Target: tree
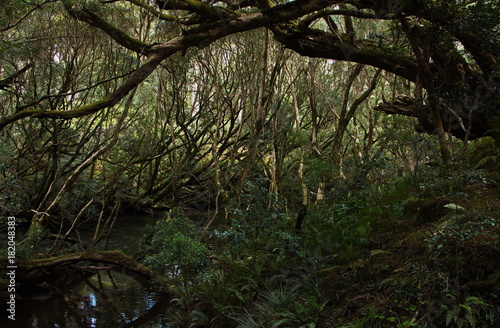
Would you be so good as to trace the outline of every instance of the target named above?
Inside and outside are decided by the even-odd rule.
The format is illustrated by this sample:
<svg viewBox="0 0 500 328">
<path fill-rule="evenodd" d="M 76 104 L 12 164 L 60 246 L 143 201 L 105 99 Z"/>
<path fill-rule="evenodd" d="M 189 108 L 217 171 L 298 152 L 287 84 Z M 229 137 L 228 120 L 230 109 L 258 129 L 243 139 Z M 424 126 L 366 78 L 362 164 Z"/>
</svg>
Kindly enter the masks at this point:
<svg viewBox="0 0 500 328">
<path fill-rule="evenodd" d="M 220 191 L 237 180 L 236 194 L 241 193 L 245 182 L 256 165 L 270 178 L 273 191 L 295 190 L 280 185 L 288 171 L 298 172 L 304 206 L 310 190 L 316 190 L 319 199 L 324 185 L 336 175 L 320 173 L 315 181 L 310 180 L 313 167 L 329 157 L 320 154 L 332 152 L 338 157 L 323 167 L 342 166 L 343 134 L 352 134 L 348 142 L 359 143 L 347 126 L 357 122 L 355 114 L 359 105 L 374 94 L 383 95 L 379 110 L 418 118 L 421 131 L 437 133 L 445 162 L 450 157 L 445 136 L 446 131 L 466 140 L 484 136 L 494 127 L 492 118 L 498 114 L 498 53 L 497 4 L 493 2 L 393 2 L 300 0 L 286 3 L 241 1 L 212 4 L 196 1 L 171 1 L 159 8 L 146 0 L 104 1 L 41 0 L 37 2 L 6 1 L 2 15 L 2 76 L 0 83 L 2 139 L 17 155 L 8 162 L 8 170 L 24 181 L 23 189 L 29 190 L 29 207 L 43 217 L 47 211 L 57 211 L 57 206 L 71 203 L 77 219 L 85 208 L 101 207 L 93 212 L 118 212 L 120 206 L 178 205 L 186 197 L 211 188 Z M 313 64 L 304 66 L 297 75 L 289 52 L 270 39 L 271 33 L 277 41 L 301 55 L 328 58 L 323 67 L 336 67 L 335 60 L 356 62 L 351 74 L 340 71 L 347 79 L 342 100 L 329 90 L 334 79 L 320 77 Z M 377 77 L 392 75 L 392 81 L 406 80 L 413 87 L 401 88 L 403 98 L 393 86 L 389 100 L 375 88 L 385 85 Z M 367 144 L 374 144 L 375 119 L 369 121 Z M 74 183 L 80 183 L 98 197 L 86 198 Z M 289 155 L 300 147 L 302 167 Z M 339 112 L 328 110 L 328 99 L 341 104 Z M 356 79 L 365 79 L 364 87 L 350 88 Z M 287 137 L 297 136 L 297 144 L 288 145 Z M 271 149 L 262 146 L 262 140 L 273 140 Z M 299 140 L 311 131 L 311 142 Z M 235 64 L 239 58 L 246 58 L 245 64 Z M 363 69 L 361 65 L 377 67 Z"/>
<path fill-rule="evenodd" d="M 447 131 L 462 139 L 471 139 L 485 136 L 493 127 L 491 118 L 498 115 L 499 57 L 500 52 L 498 22 L 500 10 L 497 1 L 467 1 L 387 0 L 383 1 L 355 0 L 344 2 L 317 0 L 301 0 L 279 4 L 271 1 L 225 1 L 225 6 L 197 1 L 177 1 L 161 2 L 160 8 L 173 8 L 167 14 L 161 13 L 148 2 L 139 0 L 119 1 L 92 1 L 78 2 L 63 0 L 63 5 L 69 15 L 102 31 L 123 47 L 149 59 L 132 72 L 124 82 L 99 99 L 69 110 L 25 107 L 0 119 L 0 129 L 24 117 L 69 119 L 92 114 L 115 105 L 135 87 L 141 83 L 169 56 L 190 47 L 204 47 L 225 36 L 265 26 L 272 30 L 276 39 L 288 47 L 303 55 L 356 62 L 381 68 L 415 83 L 415 94 L 402 100 L 394 99 L 383 103 L 377 108 L 386 112 L 418 117 L 422 131 L 431 133 Z M 173 22 L 170 29 L 181 32 L 176 36 L 156 36 L 160 42 L 153 42 L 149 36 L 138 37 L 131 35 L 133 28 L 127 29 L 116 21 L 116 10 L 140 11 L 165 23 Z M 354 26 L 373 19 L 387 27 L 383 32 L 357 36 Z M 113 17 L 109 21 L 104 18 L 106 13 Z M 177 10 L 188 11 L 184 17 Z M 9 77 L 2 80 L 9 84 Z M 22 74 L 22 69 L 16 72 Z"/>
<path fill-rule="evenodd" d="M 499 66 L 498 59 L 500 52 L 498 25 L 499 6 L 497 2 L 491 1 L 467 2 L 445 1 L 353 1 L 350 9 L 323 10 L 304 18 L 291 31 L 274 27 L 276 38 L 291 48 L 304 55 L 358 62 L 382 68 L 415 83 L 415 97 L 381 104 L 378 109 L 386 112 L 418 117 L 422 131 L 431 133 L 440 129 L 439 125 L 457 137 L 471 139 L 483 136 L 492 129 L 490 118 L 499 114 L 498 109 Z M 389 20 L 389 28 L 381 34 L 375 33 L 364 38 L 358 35 L 348 25 L 353 17 L 361 19 Z M 310 28 L 311 24 L 321 18 L 338 21 L 338 16 L 344 16 L 344 31 L 336 27 L 330 27 L 328 31 Z M 422 96 L 421 88 L 427 91 L 426 97 Z"/>
</svg>

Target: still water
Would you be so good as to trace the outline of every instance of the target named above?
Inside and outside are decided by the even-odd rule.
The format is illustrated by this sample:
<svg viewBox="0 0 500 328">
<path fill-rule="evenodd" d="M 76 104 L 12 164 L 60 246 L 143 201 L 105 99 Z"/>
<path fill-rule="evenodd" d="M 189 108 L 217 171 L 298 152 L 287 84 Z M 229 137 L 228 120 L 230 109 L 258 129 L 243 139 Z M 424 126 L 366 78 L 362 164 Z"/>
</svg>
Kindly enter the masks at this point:
<svg viewBox="0 0 500 328">
<path fill-rule="evenodd" d="M 126 327 L 170 327 L 162 322 L 161 313 L 169 306 L 169 297 L 148 291 L 140 277 L 134 277 L 129 274 L 112 270 L 103 270 L 91 276 L 84 278 L 63 292 L 63 296 L 49 299 L 42 302 L 31 302 L 18 309 L 15 324 L 8 327 L 37 327 L 41 328 L 56 327 L 93 327 L 97 328 Z"/>
<path fill-rule="evenodd" d="M 138 327 L 172 328 L 161 315 L 168 311 L 170 300 L 168 295 L 152 292 L 148 287 L 148 282 L 143 278 L 126 270 L 104 269 L 85 276 L 73 276 L 61 277 L 61 290 L 53 295 L 33 295 L 32 299 L 18 305 L 16 312 L 16 321 L 0 322 L 0 327 L 25 328 L 49 328 L 53 327 L 70 328 L 88 327 L 97 328 Z M 104 241 L 97 245 L 98 249 L 110 249 L 137 250 L 144 228 L 149 224 L 153 224 L 166 215 L 161 213 L 156 215 L 123 217 L 118 220 L 108 241 Z M 81 240 L 91 239 L 93 232 L 87 231 L 78 235 Z M 101 265 L 93 263 L 89 265 Z"/>
</svg>

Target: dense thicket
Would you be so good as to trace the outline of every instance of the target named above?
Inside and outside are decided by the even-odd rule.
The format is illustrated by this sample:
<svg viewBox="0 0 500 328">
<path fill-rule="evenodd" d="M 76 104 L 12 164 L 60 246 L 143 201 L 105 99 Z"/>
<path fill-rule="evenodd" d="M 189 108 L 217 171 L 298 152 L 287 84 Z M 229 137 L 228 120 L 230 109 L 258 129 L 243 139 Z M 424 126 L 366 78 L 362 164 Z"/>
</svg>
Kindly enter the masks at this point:
<svg viewBox="0 0 500 328">
<path fill-rule="evenodd" d="M 179 219 L 176 224 L 160 223 L 153 239 L 145 241 L 141 260 L 167 277 L 165 262 L 184 264 L 184 276 L 173 279 L 181 295 L 186 279 L 197 280 L 199 274 L 211 276 L 194 286 L 207 314 L 226 322 L 269 324 L 266 303 L 276 290 L 288 297 L 287 309 L 295 314 L 289 325 L 317 323 L 351 322 L 348 307 L 331 306 L 335 296 L 315 290 L 324 283 L 331 288 L 343 288 L 343 295 L 366 302 L 355 316 L 372 311 L 372 322 L 387 323 L 390 316 L 383 296 L 370 309 L 367 299 L 347 287 L 347 283 L 327 281 L 342 278 L 341 271 L 354 280 L 357 258 L 366 278 L 380 280 L 385 269 L 368 263 L 370 257 L 383 258 L 396 252 L 408 216 L 420 226 L 440 225 L 445 243 L 419 232 L 401 242 L 406 248 L 426 247 L 434 262 L 414 260 L 410 251 L 388 261 L 392 277 L 400 284 L 404 272 L 409 274 L 408 294 L 401 296 L 395 311 L 410 323 L 449 324 L 443 316 L 465 321 L 465 306 L 477 305 L 476 319 L 486 324 L 499 315 L 483 316 L 497 294 L 463 294 L 461 288 L 479 283 L 499 285 L 490 261 L 498 251 L 497 242 L 481 252 L 474 243 L 487 244 L 497 229 L 496 201 L 471 205 L 467 213 L 443 212 L 443 206 L 468 201 L 474 184 L 488 196 L 495 195 L 499 168 L 499 6 L 497 1 L 406 0 L 396 1 L 235 1 L 205 2 L 196 0 L 146 1 L 53 0 L 23 1 L 3 1 L 0 16 L 0 213 L 26 220 L 29 230 L 25 246 L 57 233 L 57 243 L 47 251 L 58 254 L 84 246 L 90 250 L 111 231 L 120 214 L 172 209 L 214 210 L 198 236 Z M 442 281 L 456 285 L 448 313 L 437 303 L 424 310 L 409 310 L 406 303 L 434 299 L 442 286 L 415 274 L 417 266 L 433 266 Z M 228 279 L 232 272 L 248 280 L 248 295 L 236 294 L 221 302 L 210 298 L 217 279 L 236 290 L 244 283 Z M 453 271 L 459 260 L 447 258 L 442 248 L 468 253 L 463 263 L 473 263 L 472 259 L 486 259 L 478 270 Z M 92 238 L 74 247 L 61 242 L 82 227 L 96 229 Z M 162 243 L 166 235 L 176 236 L 172 242 L 189 250 L 187 260 Z M 207 259 L 203 242 L 215 237 L 217 261 Z M 460 228 L 484 231 L 462 235 L 446 222 L 459 216 Z M 293 301 L 309 298 L 311 308 L 291 310 Z M 212 230 L 213 220 L 225 215 L 225 229 Z M 293 265 L 304 271 L 277 277 Z M 187 318 L 191 315 L 191 305 L 177 309 Z M 280 290 L 292 283 L 302 290 Z M 376 288 L 397 288 L 385 281 Z M 240 314 L 249 306 L 254 311 L 246 317 Z M 375 229 L 390 229 L 388 238 Z"/>
</svg>

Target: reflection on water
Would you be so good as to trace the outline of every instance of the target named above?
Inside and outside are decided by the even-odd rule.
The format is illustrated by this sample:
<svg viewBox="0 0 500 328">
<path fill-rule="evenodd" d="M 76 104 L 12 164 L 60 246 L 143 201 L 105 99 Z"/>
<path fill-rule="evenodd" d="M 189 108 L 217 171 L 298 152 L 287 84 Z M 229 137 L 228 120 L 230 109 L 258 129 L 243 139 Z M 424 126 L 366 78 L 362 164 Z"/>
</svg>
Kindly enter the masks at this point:
<svg viewBox="0 0 500 328">
<path fill-rule="evenodd" d="M 166 212 L 158 212 L 154 214 L 122 216 L 118 218 L 110 232 L 106 231 L 105 235 L 96 246 L 96 249 L 120 249 L 128 253 L 133 253 L 138 250 L 141 238 L 144 230 L 147 225 L 154 225 L 157 221 L 166 217 Z M 73 238 L 83 241 L 84 244 L 90 245 L 90 244 L 95 232 L 93 228 L 81 231 L 77 234 L 72 235 Z"/>
<path fill-rule="evenodd" d="M 145 281 L 139 277 L 126 272 L 108 269 L 99 271 L 91 276 L 71 276 L 59 277 L 56 285 L 61 286 L 58 295 L 64 295 L 44 300 L 47 296 L 36 296 L 40 299 L 36 302 L 20 304 L 16 309 L 16 321 L 9 321 L 6 326 L 0 317 L 0 327 L 23 328 L 48 328 L 52 327 L 65 328 L 111 328 L 122 327 L 172 328 L 162 316 L 168 311 L 170 300 L 169 296 L 150 292 L 145 286 Z M 97 245 L 97 249 L 121 249 L 132 253 L 138 249 L 142 232 L 147 224 L 154 224 L 157 220 L 165 217 L 165 213 L 157 213 L 153 215 L 120 217 L 113 228 L 109 239 L 105 238 Z M 73 236 L 85 243 L 91 242 L 94 231 L 89 229 Z"/>
<path fill-rule="evenodd" d="M 19 309 L 15 327 L 65 327 L 69 328 L 84 327 L 104 328 L 113 327 L 169 327 L 163 323 L 160 315 L 168 306 L 168 298 L 164 295 L 159 295 L 148 291 L 138 277 L 133 277 L 127 274 L 111 270 L 103 270 L 91 276 L 83 279 L 64 293 L 64 297 L 50 300 L 46 302 Z"/>
</svg>

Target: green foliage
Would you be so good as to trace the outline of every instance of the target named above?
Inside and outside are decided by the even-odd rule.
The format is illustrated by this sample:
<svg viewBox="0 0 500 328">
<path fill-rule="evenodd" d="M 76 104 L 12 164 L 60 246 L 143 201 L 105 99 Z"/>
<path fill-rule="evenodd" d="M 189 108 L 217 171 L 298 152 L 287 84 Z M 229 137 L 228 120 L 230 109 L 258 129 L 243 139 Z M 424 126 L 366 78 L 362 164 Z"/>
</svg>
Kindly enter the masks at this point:
<svg viewBox="0 0 500 328">
<path fill-rule="evenodd" d="M 227 208 L 230 220 L 227 229 L 218 229 L 215 234 L 223 246 L 224 252 L 232 255 L 243 256 L 258 256 L 258 254 L 270 254 L 279 255 L 290 254 L 297 255 L 299 252 L 299 237 L 291 233 L 293 222 L 287 213 L 283 203 L 274 195 L 269 195 L 264 186 L 265 181 L 258 181 L 255 183 L 246 183 L 245 194 L 242 196 L 240 205 Z"/>
<path fill-rule="evenodd" d="M 282 325 L 292 325 L 296 324 L 292 308 L 297 299 L 297 293 L 292 287 L 280 285 L 275 288 L 266 290 L 262 293 L 256 305 L 256 308 L 253 314 L 247 313 L 234 319 L 239 323 L 238 327 L 244 328 L 257 327 L 278 327 Z"/>
<path fill-rule="evenodd" d="M 190 279 L 188 288 L 175 288 L 176 296 L 175 305 L 167 316 L 176 326 L 185 327 L 198 326 L 208 318 L 213 326 L 266 327 L 294 326 L 299 327 L 316 327 L 326 308 L 327 301 L 322 295 L 318 279 L 311 274 L 317 267 L 310 258 L 304 257 L 300 238 L 293 233 L 293 223 L 282 204 L 275 195 L 269 196 L 264 186 L 266 181 L 262 180 L 247 185 L 240 204 L 231 206 L 229 213 L 229 225 L 223 229 L 219 227 L 213 234 L 216 239 L 213 252 L 213 259 L 195 279 Z M 194 231 L 192 226 L 184 220 L 160 222 L 151 243 L 151 249 L 158 244 L 156 240 L 162 235 L 161 239 L 168 239 L 172 234 L 177 239 L 179 234 Z M 191 305 L 199 300 L 202 304 L 195 313 Z M 147 261 L 153 263 L 159 256 L 154 257 L 148 256 Z M 190 249 L 183 240 L 184 252 Z M 185 260 L 186 265 L 194 264 Z"/>
<path fill-rule="evenodd" d="M 143 242 L 143 249 L 147 255 L 144 260 L 144 263 L 166 278 L 174 281 L 189 282 L 196 278 L 209 265 L 208 250 L 204 244 L 195 240 L 194 237 L 195 228 L 193 223 L 183 218 L 175 218 L 168 220 L 164 220 L 158 221 L 154 227 L 149 228 L 146 234 L 147 238 Z"/>
<path fill-rule="evenodd" d="M 467 164 L 475 169 L 486 169 L 491 172 L 498 172 L 500 169 L 500 148 L 498 143 L 493 138 L 489 137 L 485 137 L 475 141 L 469 145 L 469 148 L 466 154 L 466 158 Z M 497 175 L 496 178 L 500 178 Z"/>
<path fill-rule="evenodd" d="M 345 255 L 348 259 L 357 252 L 361 247 L 367 243 L 369 234 L 372 228 L 373 218 L 371 214 L 370 199 L 366 189 L 362 189 L 355 192 L 347 192 L 332 205 L 325 204 L 317 206 L 310 210 L 305 223 L 303 231 L 304 241 L 308 247 L 312 249 L 321 248 L 320 252 L 324 252 L 334 254 L 341 257 Z"/>
<path fill-rule="evenodd" d="M 466 327 L 474 328 L 479 327 L 487 327 L 495 323 L 498 318 L 499 308 L 487 303 L 479 297 L 469 296 L 461 303 L 457 302 L 455 296 L 450 294 L 449 297 L 451 304 L 441 305 L 444 312 L 444 319 L 446 327 L 455 327 L 459 328 Z"/>
<path fill-rule="evenodd" d="M 316 327 L 325 310 L 327 302 L 321 298 L 318 288 L 317 282 L 310 278 L 304 280 L 286 279 L 280 275 L 271 278 L 263 291 L 260 292 L 258 298 L 253 301 L 251 305 L 246 307 L 252 309 L 251 312 L 247 310 L 239 313 L 230 315 L 238 324 L 240 328 L 261 327 Z"/>
<path fill-rule="evenodd" d="M 172 55 L 131 94 L 134 98 L 84 118 L 68 121 L 28 119 L 7 127 L 0 143 L 0 212 L 15 212 L 38 208 L 37 199 L 50 204 L 61 185 L 98 150 L 113 145 L 94 160 L 91 171 L 76 175 L 51 211 L 50 219 L 73 218 L 90 199 L 109 207 L 109 200 L 123 200 L 148 209 L 162 201 L 168 206 L 190 201 L 188 195 L 206 189 L 230 191 L 252 151 L 256 160 L 240 200 L 223 199 L 228 219 L 210 231 L 210 249 L 198 241 L 199 227 L 177 213 L 147 229 L 142 244 L 143 262 L 170 283 L 173 299 L 165 317 L 176 327 L 332 327 L 349 325 L 359 327 L 484 327 L 498 320 L 497 291 L 475 297 L 461 293 L 466 283 L 490 273 L 500 249 L 495 199 L 485 206 L 489 213 L 470 210 L 473 191 L 484 192 L 495 186 L 500 166 L 499 146 L 490 137 L 474 141 L 465 155 L 468 168 L 450 172 L 421 164 L 435 162 L 439 155 L 435 137 L 414 133 L 416 120 L 401 116 L 386 116 L 371 110 L 377 101 L 413 93 L 412 84 L 385 74 L 369 101 L 356 111 L 339 147 L 333 147 L 343 105 L 353 104 L 356 94 L 366 89 L 371 69 L 363 69 L 345 99 L 341 98 L 350 66 L 337 61 L 318 59 L 303 60 L 267 39 L 263 42 L 263 30 L 228 37 L 211 46 Z M 66 111 L 111 95 L 142 61 L 141 55 L 114 45 L 111 38 L 69 17 L 58 1 L 8 1 L 4 1 L 0 15 L 0 28 L 6 28 L 5 40 L 0 40 L 1 79 L 30 63 L 34 65 L 0 94 L 2 116 L 9 116 L 25 107 Z M 416 16 L 407 19 L 422 42 L 432 35 L 431 52 L 454 32 L 485 36 L 476 46 L 485 49 L 498 41 L 498 1 L 419 1 L 437 12 L 450 11 L 456 19 L 442 28 Z M 152 44 L 161 44 L 180 33 L 177 21 L 167 22 L 125 1 L 65 1 L 90 14 L 99 15 L 131 37 Z M 399 55 L 414 56 L 398 21 L 365 23 L 353 17 L 358 36 L 366 35 L 379 44 L 382 53 L 396 47 Z M 301 232 L 294 230 L 297 209 L 306 188 L 310 202 Z M 441 199 L 453 198 L 443 217 L 429 210 L 430 221 L 417 220 L 425 204 L 438 204 L 431 209 L 442 209 Z M 456 82 L 456 91 L 441 95 L 445 101 L 467 100 L 470 90 Z M 38 244 L 45 231 L 36 225 L 31 231 L 33 244 Z M 278 194 L 269 194 L 269 181 L 254 176 L 272 175 Z M 129 111 L 119 130 L 114 130 L 126 105 Z M 255 133 L 260 138 L 256 150 L 247 146 Z M 325 196 L 318 204 L 313 204 L 319 185 Z M 431 54 L 438 73 L 441 56 Z M 88 207 L 88 217 L 97 216 L 97 207 Z M 439 295 L 453 295 L 447 304 Z M 454 53 L 452 44 L 442 56 Z M 465 61 L 474 62 L 465 49 Z M 303 163 L 303 177 L 296 172 Z M 460 73 L 476 69 L 473 64 Z M 480 26 L 486 33 L 475 33 Z"/>
<path fill-rule="evenodd" d="M 491 175 L 487 170 L 483 170 L 467 168 L 456 170 L 443 174 L 439 168 L 426 167 L 421 169 L 418 174 L 414 179 L 414 184 L 418 185 L 418 190 L 417 195 L 427 198 L 436 198 L 461 195 L 466 195 L 469 189 L 480 187 L 487 188 L 492 182 L 490 177 Z"/>
<path fill-rule="evenodd" d="M 490 217 L 478 216 L 477 220 L 473 221 L 462 222 L 464 217 L 461 213 L 456 214 L 454 213 L 448 217 L 448 219 L 434 228 L 434 232 L 425 241 L 428 245 L 429 249 L 434 253 L 444 255 L 458 252 L 462 247 L 463 249 L 465 243 L 470 243 L 472 240 L 480 238 L 494 239 L 500 225 L 500 220 Z"/>
<path fill-rule="evenodd" d="M 415 327 L 423 327 L 415 320 L 414 316 L 417 306 L 415 305 L 411 305 L 406 301 L 402 301 L 398 299 L 393 300 L 394 305 L 387 310 L 382 310 L 378 309 L 374 306 L 369 306 L 366 318 L 363 323 L 362 327 L 394 327 L 398 328 Z"/>
<path fill-rule="evenodd" d="M 16 151 L 14 146 L 8 142 L 7 138 L 2 138 L 0 144 L 0 213 L 11 214 L 16 213 L 28 207 L 30 203 L 30 184 L 18 174 L 19 167 L 20 163 L 16 163 L 13 156 Z"/>
<path fill-rule="evenodd" d="M 480 26 L 482 33 L 482 37 L 491 41 L 497 41 L 500 37 L 500 30 L 498 26 L 498 18 L 500 14 L 500 6 L 497 1 L 483 1 L 473 2 L 463 1 L 458 11 L 462 18 L 457 19 L 457 24 L 454 24 L 452 28 L 460 31 L 477 30 Z M 494 49 L 485 49 L 486 51 L 490 51 Z M 484 46 L 488 44 L 486 42 L 482 44 Z"/>
</svg>

